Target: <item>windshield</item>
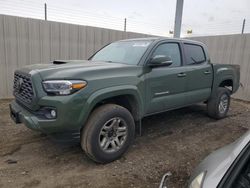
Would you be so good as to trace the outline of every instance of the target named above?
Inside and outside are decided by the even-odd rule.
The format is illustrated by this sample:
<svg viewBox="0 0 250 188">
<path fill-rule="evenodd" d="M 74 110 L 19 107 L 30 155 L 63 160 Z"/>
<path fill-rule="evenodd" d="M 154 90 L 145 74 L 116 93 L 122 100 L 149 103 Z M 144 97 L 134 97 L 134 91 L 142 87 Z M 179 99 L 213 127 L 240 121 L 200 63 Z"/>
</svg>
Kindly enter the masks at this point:
<svg viewBox="0 0 250 188">
<path fill-rule="evenodd" d="M 104 61 L 114 63 L 121 63 L 133 65 L 138 65 L 139 61 L 152 41 L 148 40 L 137 40 L 135 41 L 121 41 L 112 43 L 108 45 L 95 54 L 91 59 L 93 61 Z"/>
</svg>

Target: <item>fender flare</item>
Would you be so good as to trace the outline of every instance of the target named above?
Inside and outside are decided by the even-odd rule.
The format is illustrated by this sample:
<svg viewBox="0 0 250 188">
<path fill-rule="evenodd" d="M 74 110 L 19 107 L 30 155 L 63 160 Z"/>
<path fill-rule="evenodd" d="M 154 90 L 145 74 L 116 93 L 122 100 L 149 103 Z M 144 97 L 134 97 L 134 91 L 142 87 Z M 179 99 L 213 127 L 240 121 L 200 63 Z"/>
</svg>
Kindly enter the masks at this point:
<svg viewBox="0 0 250 188">
<path fill-rule="evenodd" d="M 216 92 L 218 88 L 221 83 L 227 80 L 232 80 L 234 86 L 234 82 L 233 75 L 232 74 L 228 74 L 226 75 L 225 75 L 221 77 L 219 78 L 221 79 L 218 79 L 214 80 L 213 85 L 212 96 L 215 96 L 216 94 Z"/>
<path fill-rule="evenodd" d="M 121 86 L 115 86 L 101 89 L 96 91 L 89 96 L 85 104 L 85 110 L 82 111 L 80 115 L 80 116 L 84 118 L 80 121 L 83 122 L 83 126 L 85 124 L 90 114 L 96 105 L 103 100 L 118 96 L 124 95 L 128 95 L 133 96 L 137 103 L 139 119 L 141 119 L 143 115 L 144 106 L 143 105 L 143 101 L 141 95 L 138 91 L 138 89 L 136 86 L 130 85 L 123 85 Z"/>
</svg>

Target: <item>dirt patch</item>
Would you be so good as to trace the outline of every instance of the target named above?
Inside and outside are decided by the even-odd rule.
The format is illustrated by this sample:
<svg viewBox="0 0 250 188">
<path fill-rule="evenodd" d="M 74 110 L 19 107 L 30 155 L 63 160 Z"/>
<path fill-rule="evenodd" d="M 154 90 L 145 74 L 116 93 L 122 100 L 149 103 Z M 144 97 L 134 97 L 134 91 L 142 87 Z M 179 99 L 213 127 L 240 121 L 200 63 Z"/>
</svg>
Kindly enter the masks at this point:
<svg viewBox="0 0 250 188">
<path fill-rule="evenodd" d="M 128 152 L 120 159 L 112 163 L 105 165 L 97 164 L 93 162 L 83 153 L 79 144 L 58 143 L 39 133 L 29 130 L 25 126 L 16 125 L 9 119 L 8 100 L 0 101 L 0 187 L 23 187 L 27 188 L 32 187 L 54 187 L 58 188 L 67 187 L 141 187 L 158 187 L 162 176 L 169 171 L 173 174 L 169 181 L 169 188 L 175 188 L 184 187 L 192 171 L 199 163 L 203 158 L 216 149 L 225 145 L 235 140 L 250 128 L 250 104 L 239 101 L 233 101 L 230 109 L 229 116 L 225 119 L 218 121 L 208 118 L 206 114 L 206 108 L 203 104 L 177 110 L 150 117 L 143 120 L 143 136 L 137 138 L 135 142 Z"/>
</svg>

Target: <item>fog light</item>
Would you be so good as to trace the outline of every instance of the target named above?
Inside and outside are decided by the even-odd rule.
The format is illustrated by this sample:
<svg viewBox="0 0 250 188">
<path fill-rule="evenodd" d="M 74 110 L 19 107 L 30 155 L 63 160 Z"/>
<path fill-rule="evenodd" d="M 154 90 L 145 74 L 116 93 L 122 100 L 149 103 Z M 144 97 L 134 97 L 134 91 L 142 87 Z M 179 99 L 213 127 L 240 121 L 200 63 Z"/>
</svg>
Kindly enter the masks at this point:
<svg viewBox="0 0 250 188">
<path fill-rule="evenodd" d="M 51 110 L 50 113 L 52 118 L 55 118 L 56 116 L 56 111 L 55 110 Z"/>
</svg>

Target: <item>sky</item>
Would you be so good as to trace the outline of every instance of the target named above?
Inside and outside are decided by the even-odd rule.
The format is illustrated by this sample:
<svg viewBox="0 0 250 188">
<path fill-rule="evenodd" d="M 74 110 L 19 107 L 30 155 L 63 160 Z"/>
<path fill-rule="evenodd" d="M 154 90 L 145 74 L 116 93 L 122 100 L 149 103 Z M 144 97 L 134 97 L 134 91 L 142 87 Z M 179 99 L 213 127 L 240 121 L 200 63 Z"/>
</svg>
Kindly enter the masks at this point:
<svg viewBox="0 0 250 188">
<path fill-rule="evenodd" d="M 44 3 L 46 3 L 48 8 L 48 20 L 101 27 L 122 30 L 124 29 L 124 19 L 127 18 L 127 31 L 131 31 L 164 36 L 171 36 L 168 31 L 172 31 L 174 27 L 174 20 L 175 16 L 176 0 L 48 0 L 44 1 L 36 0 L 0 0 L 0 14 L 5 14 L 26 17 L 30 17 L 40 19 L 44 19 Z M 183 16 L 182 23 L 182 36 L 195 36 L 208 35 L 231 34 L 241 33 L 243 20 L 244 18 L 246 19 L 245 32 L 250 33 L 250 0 L 184 0 Z M 192 34 L 187 34 L 187 30 L 192 30 Z"/>
</svg>

